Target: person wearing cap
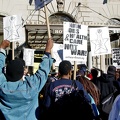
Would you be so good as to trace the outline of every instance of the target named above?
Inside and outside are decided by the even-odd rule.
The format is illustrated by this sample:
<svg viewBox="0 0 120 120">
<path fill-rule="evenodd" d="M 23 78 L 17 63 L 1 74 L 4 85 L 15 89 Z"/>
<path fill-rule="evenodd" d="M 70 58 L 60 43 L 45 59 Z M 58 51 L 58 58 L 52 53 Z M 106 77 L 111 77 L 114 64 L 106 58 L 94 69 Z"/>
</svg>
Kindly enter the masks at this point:
<svg viewBox="0 0 120 120">
<path fill-rule="evenodd" d="M 38 97 L 39 93 L 45 84 L 47 80 L 49 72 L 50 72 L 52 64 L 53 64 L 54 60 L 51 56 L 50 53 L 53 46 L 53 41 L 50 37 L 50 39 L 48 39 L 45 50 L 45 53 L 41 59 L 39 67 L 35 74 L 34 74 L 30 76 L 26 76 L 25 80 L 22 79 L 24 74 L 24 68 L 25 64 L 24 60 L 18 58 L 18 59 L 11 60 L 11 61 L 7 63 L 6 70 L 5 74 L 3 71 L 5 64 L 6 53 L 5 50 L 10 44 L 11 43 L 7 40 L 3 40 L 1 44 L 0 45 L 0 120 L 3 116 L 5 119 L 6 120 L 37 120 L 39 116 L 38 115 L 39 111 L 38 106 L 39 108 L 38 101 Z"/>
<path fill-rule="evenodd" d="M 45 97 L 44 102 L 43 102 L 45 107 L 48 108 L 49 108 L 53 101 L 54 102 L 56 101 L 65 94 L 68 94 L 75 90 L 74 86 L 73 85 L 73 80 L 71 79 L 72 73 L 72 66 L 70 62 L 71 61 L 63 60 L 59 65 L 58 69 L 58 73 L 59 79 L 53 82 L 51 82 L 47 90 L 47 93 Z M 89 96 L 85 90 L 83 86 L 80 82 L 76 80 L 75 83 L 76 81 L 77 89 L 79 90 L 83 90 L 84 94 L 88 101 L 90 101 L 91 100 Z"/>
<path fill-rule="evenodd" d="M 101 77 L 100 75 L 96 80 L 96 82 L 94 82 L 97 87 L 99 88 L 101 96 L 100 94 L 100 104 L 102 100 L 112 93 L 115 93 L 113 92 L 117 89 L 116 88 L 114 85 L 114 81 L 116 81 L 115 77 L 116 71 L 116 67 L 112 65 L 110 65 L 109 67 L 108 65 L 107 72 L 108 73 L 101 73 Z M 100 111 L 102 119 L 104 120 L 108 120 L 108 114 L 103 112 L 102 109 Z"/>
<path fill-rule="evenodd" d="M 100 82 L 97 82 L 97 85 L 100 90 L 101 96 L 101 100 L 105 98 L 105 97 L 113 92 L 114 92 L 115 88 L 113 84 L 115 80 L 116 68 L 117 67 L 110 65 L 112 66 L 108 66 L 107 73 L 106 75 L 106 73 L 102 73 L 100 77 L 98 77 L 98 81 Z"/>
</svg>

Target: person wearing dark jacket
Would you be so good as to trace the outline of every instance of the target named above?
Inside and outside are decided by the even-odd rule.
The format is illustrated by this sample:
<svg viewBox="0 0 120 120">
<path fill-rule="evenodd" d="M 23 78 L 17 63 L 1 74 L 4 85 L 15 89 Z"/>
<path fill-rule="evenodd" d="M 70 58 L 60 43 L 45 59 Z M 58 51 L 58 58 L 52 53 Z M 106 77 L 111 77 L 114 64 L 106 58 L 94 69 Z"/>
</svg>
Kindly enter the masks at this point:
<svg viewBox="0 0 120 120">
<path fill-rule="evenodd" d="M 116 95 L 114 101 L 113 106 L 112 104 L 112 108 L 109 114 L 108 120 L 120 120 L 120 113 L 119 115 L 120 111 L 120 76 L 115 82 L 114 80 L 114 84 L 117 90 L 118 91 L 114 94 Z"/>
<path fill-rule="evenodd" d="M 115 88 L 113 81 L 114 82 L 115 81 L 116 67 L 114 66 L 109 66 L 107 70 L 107 74 L 105 73 L 104 73 L 98 78 L 98 82 L 97 85 L 100 90 L 101 96 L 100 100 L 101 99 L 102 101 L 105 97 L 113 92 L 114 92 Z"/>
<path fill-rule="evenodd" d="M 107 75 L 106 73 L 102 73 L 101 76 L 96 79 L 96 86 L 99 88 L 101 96 L 100 97 L 100 104 L 102 100 L 109 95 L 115 91 L 116 87 L 114 85 L 114 81 L 116 81 L 115 78 L 116 71 L 116 67 L 114 66 L 109 66 L 107 70 Z M 100 110 L 101 114 L 103 120 L 108 120 L 108 114 L 107 114 L 102 111 L 101 112 Z"/>
<path fill-rule="evenodd" d="M 93 68 L 92 70 L 91 68 L 91 73 L 92 77 L 91 81 L 95 84 L 97 84 L 97 80 L 95 79 L 98 79 L 98 70 Z"/>
<path fill-rule="evenodd" d="M 61 78 L 53 82 L 51 82 L 49 87 L 47 91 L 47 94 L 45 98 L 44 104 L 48 109 L 49 107 L 51 104 L 51 103 L 56 101 L 65 94 L 69 94 L 70 93 L 75 89 L 72 84 L 73 80 L 71 80 L 72 70 L 72 66 L 70 62 L 65 60 L 63 61 L 59 64 L 59 70 L 58 68 L 59 73 L 58 73 L 60 77 Z M 75 81 L 78 88 L 78 90 L 83 90 L 84 94 L 88 101 L 90 101 L 90 97 L 89 96 L 85 90 L 83 86 L 79 81 Z"/>
<path fill-rule="evenodd" d="M 49 119 L 56 120 L 56 116 L 58 117 L 59 115 L 59 119 L 70 119 L 75 118 L 76 120 L 77 115 L 82 116 L 83 119 L 87 119 L 92 120 L 94 120 L 90 118 L 92 117 L 93 119 L 93 111 L 91 105 L 89 110 L 88 103 L 90 105 L 92 101 L 91 98 L 91 97 L 84 88 L 82 84 L 77 80 L 73 80 L 71 79 L 72 71 L 72 66 L 70 62 L 66 60 L 63 60 L 59 65 L 58 70 L 58 74 L 60 79 L 57 80 L 53 82 L 51 82 L 47 90 L 47 94 L 46 95 L 43 103 L 46 108 L 46 109 L 42 114 L 42 119 L 39 120 L 45 120 Z M 74 95 L 74 93 L 76 89 L 81 91 L 84 94 L 80 94 L 84 96 L 82 98 L 85 100 L 83 101 L 87 101 L 88 104 L 85 104 L 85 107 L 83 104 L 84 102 L 79 99 L 78 94 L 75 96 L 76 92 Z M 68 96 L 71 94 L 72 94 L 70 98 L 71 99 L 66 98 L 66 95 Z M 62 98 L 65 98 L 62 102 L 61 100 Z M 84 99 L 85 98 L 87 99 Z M 84 118 L 83 117 L 84 115 Z"/>
</svg>

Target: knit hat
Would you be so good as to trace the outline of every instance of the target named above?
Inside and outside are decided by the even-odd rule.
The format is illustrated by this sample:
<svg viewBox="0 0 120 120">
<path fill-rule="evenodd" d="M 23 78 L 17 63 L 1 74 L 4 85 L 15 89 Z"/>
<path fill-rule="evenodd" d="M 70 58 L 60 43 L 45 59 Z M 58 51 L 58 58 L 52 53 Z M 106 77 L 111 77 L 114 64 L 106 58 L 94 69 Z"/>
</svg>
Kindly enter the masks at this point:
<svg viewBox="0 0 120 120">
<path fill-rule="evenodd" d="M 115 75 L 116 71 L 116 67 L 114 66 L 109 66 L 107 70 L 107 74 L 110 74 Z"/>
<path fill-rule="evenodd" d="M 25 61 L 23 59 L 19 58 L 18 58 L 14 60 L 12 60 L 7 64 L 6 69 L 6 77 L 8 81 L 15 82 L 21 79 L 24 73 L 24 71 Z"/>
</svg>

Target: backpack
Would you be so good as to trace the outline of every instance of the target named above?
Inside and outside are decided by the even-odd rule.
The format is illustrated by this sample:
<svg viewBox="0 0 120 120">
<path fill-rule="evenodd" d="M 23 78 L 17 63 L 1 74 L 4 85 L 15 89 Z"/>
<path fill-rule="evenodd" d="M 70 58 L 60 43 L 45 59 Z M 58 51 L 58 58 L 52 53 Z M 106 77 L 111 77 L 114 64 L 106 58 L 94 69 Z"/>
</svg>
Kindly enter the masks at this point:
<svg viewBox="0 0 120 120">
<path fill-rule="evenodd" d="M 117 95 L 116 92 L 117 94 L 117 90 L 115 88 L 114 92 L 105 97 L 101 102 L 101 109 L 103 113 L 108 114 L 109 114 L 112 108 L 113 103 Z"/>
<path fill-rule="evenodd" d="M 59 116 L 59 119 L 63 119 L 63 115 L 64 117 L 64 119 L 74 119 L 72 118 L 77 119 L 79 116 L 79 118 L 83 118 L 83 120 L 92 120 L 94 119 L 94 115 L 93 110 L 91 105 L 88 101 L 84 96 L 84 94 L 83 90 L 75 90 L 73 91 L 69 94 L 65 94 L 55 102 L 51 104 L 51 105 L 44 115 L 43 120 L 47 119 L 45 120 L 52 118 L 50 119 L 54 120 L 58 119 L 54 116 Z"/>
</svg>

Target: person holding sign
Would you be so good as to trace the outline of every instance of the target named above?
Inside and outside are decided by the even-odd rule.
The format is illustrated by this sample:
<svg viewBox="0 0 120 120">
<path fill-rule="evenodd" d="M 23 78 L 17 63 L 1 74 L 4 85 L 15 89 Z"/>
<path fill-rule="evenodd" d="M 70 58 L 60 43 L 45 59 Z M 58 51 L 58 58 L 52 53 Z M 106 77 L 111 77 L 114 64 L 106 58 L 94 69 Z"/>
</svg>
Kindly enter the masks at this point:
<svg viewBox="0 0 120 120">
<path fill-rule="evenodd" d="M 48 39 L 45 50 L 45 53 L 41 59 L 39 67 L 35 74 L 26 77 L 25 81 L 23 81 L 24 68 L 24 64 L 23 60 L 18 58 L 19 59 L 12 60 L 7 64 L 6 68 L 6 72 L 3 72 L 3 69 L 5 65 L 5 61 L 6 55 L 5 49 L 10 45 L 10 42 L 7 40 L 3 40 L 1 44 L 0 45 L 0 102 L 0 120 L 3 116 L 5 119 L 6 120 L 37 120 L 38 118 L 39 109 L 38 108 L 38 97 L 39 93 L 45 84 L 47 80 L 49 72 L 50 72 L 52 64 L 53 64 L 54 60 L 51 56 L 50 53 L 53 46 L 53 41 L 50 37 L 50 39 Z"/>
</svg>

